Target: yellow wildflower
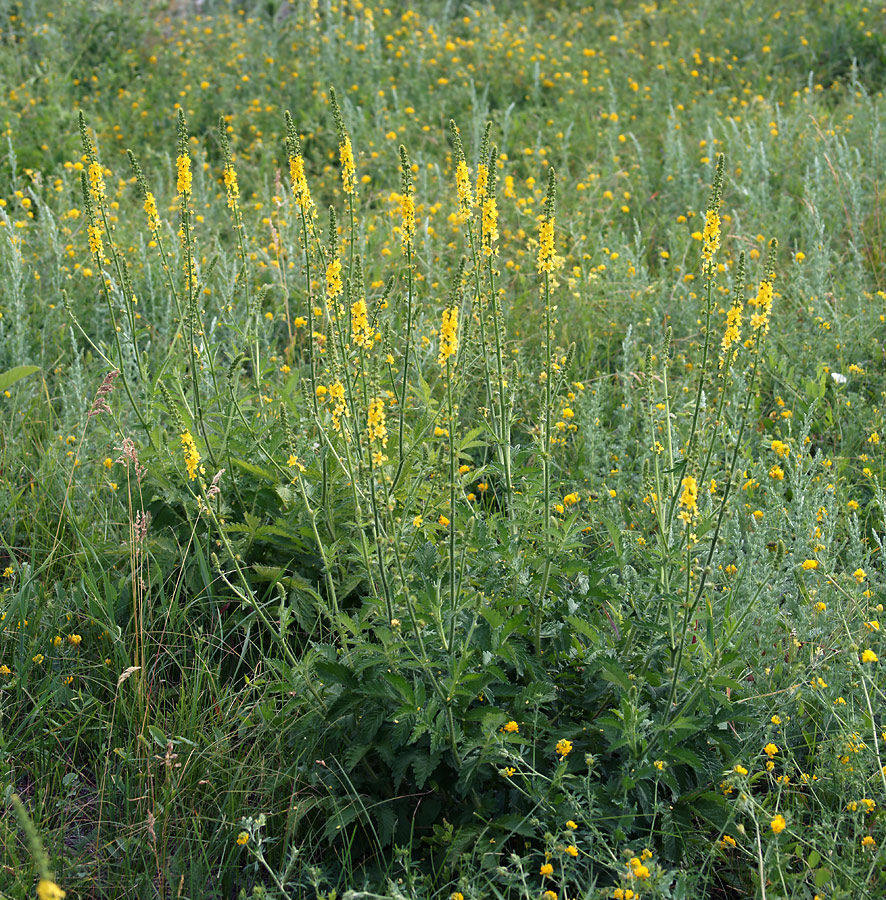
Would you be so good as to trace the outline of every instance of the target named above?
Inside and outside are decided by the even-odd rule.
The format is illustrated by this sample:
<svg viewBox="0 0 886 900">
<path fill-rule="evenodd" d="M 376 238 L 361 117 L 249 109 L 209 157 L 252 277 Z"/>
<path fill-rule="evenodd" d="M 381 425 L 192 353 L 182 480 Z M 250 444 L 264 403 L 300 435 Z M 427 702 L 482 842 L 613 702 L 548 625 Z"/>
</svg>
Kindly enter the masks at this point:
<svg viewBox="0 0 886 900">
<path fill-rule="evenodd" d="M 385 409 L 385 404 L 383 398 L 376 398 L 369 402 L 368 415 L 368 438 L 371 443 L 375 441 L 380 441 L 383 446 L 387 446 L 388 438 L 388 434 L 386 426 Z"/>
<path fill-rule="evenodd" d="M 374 336 L 373 331 L 369 324 L 367 306 L 365 299 L 361 297 L 351 305 L 351 325 L 352 339 L 354 344 L 365 350 L 369 350 L 373 345 Z"/>
<path fill-rule="evenodd" d="M 179 195 L 184 196 L 190 195 L 192 188 L 192 183 L 191 162 L 189 154 L 186 152 L 179 155 L 176 160 L 177 174 L 177 191 Z"/>
<path fill-rule="evenodd" d="M 88 242 L 90 250 L 100 260 L 103 256 L 103 245 L 101 228 L 96 224 L 90 224 L 87 228 Z"/>
<path fill-rule="evenodd" d="M 449 360 L 458 352 L 458 307 L 454 306 L 443 310 L 440 335 L 440 342 L 438 362 L 441 368 L 446 369 L 450 366 Z"/>
<path fill-rule="evenodd" d="M 38 900 L 63 900 L 67 893 L 54 881 L 49 879 L 41 878 L 37 886 L 37 894 Z"/>
<path fill-rule="evenodd" d="M 236 206 L 240 194 L 236 171 L 230 163 L 225 165 L 223 172 L 223 178 L 226 190 L 228 206 L 233 210 Z"/>
<path fill-rule="evenodd" d="M 159 230 L 160 226 L 160 221 L 155 198 L 152 192 L 146 192 L 144 203 L 144 210 L 147 216 L 149 230 L 153 233 Z"/>
<path fill-rule="evenodd" d="M 184 458 L 188 474 L 190 480 L 196 479 L 200 461 L 200 455 L 198 451 L 194 440 L 189 430 L 185 430 L 180 436 L 180 440 L 184 453 Z"/>
<path fill-rule="evenodd" d="M 702 254 L 704 262 L 703 267 L 706 271 L 710 271 L 713 257 L 720 246 L 720 218 L 715 209 L 709 209 L 706 213 L 705 225 L 702 234 L 703 243 Z"/>
<path fill-rule="evenodd" d="M 355 166 L 351 142 L 348 136 L 345 134 L 339 145 L 339 154 L 341 166 L 341 171 L 343 187 L 344 192 L 350 196 L 355 195 L 356 181 Z"/>
<path fill-rule="evenodd" d="M 689 524 L 697 511 L 698 486 L 695 476 L 687 476 L 682 479 L 681 484 L 683 489 L 680 498 L 681 512 L 677 515 L 680 519 Z"/>
</svg>

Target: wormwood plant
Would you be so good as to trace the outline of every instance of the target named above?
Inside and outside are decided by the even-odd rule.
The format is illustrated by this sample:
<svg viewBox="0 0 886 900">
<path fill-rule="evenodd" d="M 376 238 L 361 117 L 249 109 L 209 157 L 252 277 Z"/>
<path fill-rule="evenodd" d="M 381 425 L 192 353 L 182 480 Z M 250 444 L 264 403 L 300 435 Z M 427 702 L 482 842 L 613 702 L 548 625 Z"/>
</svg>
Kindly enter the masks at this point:
<svg viewBox="0 0 886 900">
<path fill-rule="evenodd" d="M 135 313 L 137 299 L 125 254 L 115 241 L 97 149 L 81 116 L 81 134 L 88 165 L 81 178 L 89 241 L 112 341 L 82 337 L 119 377 L 137 426 L 124 453 L 136 479 L 130 492 L 137 597 L 130 626 L 140 638 L 134 672 L 145 729 L 154 716 L 151 685 L 162 671 L 175 677 L 156 640 L 163 571 L 180 566 L 176 594 L 197 618 L 190 626 L 220 645 L 223 680 L 260 672 L 264 700 L 246 721 L 277 733 L 291 762 L 276 780 L 286 810 L 245 818 L 236 842 L 282 892 L 336 878 L 331 853 L 349 870 L 384 871 L 395 845 L 425 843 L 429 862 L 411 877 L 446 883 L 458 877 L 467 852 L 505 893 L 524 877 L 506 861 L 527 840 L 562 860 L 555 878 L 564 892 L 613 878 L 616 885 L 669 884 L 668 867 L 696 851 L 700 821 L 722 834 L 733 814 L 714 782 L 734 762 L 745 640 L 764 584 L 750 571 L 728 591 L 711 585 L 724 529 L 730 529 L 741 455 L 773 304 L 774 241 L 757 288 L 745 305 L 745 257 L 736 266 L 725 334 L 713 334 L 725 159 L 720 156 L 705 218 L 701 255 L 703 339 L 694 392 L 684 401 L 671 390 L 672 334 L 646 356 L 642 393 L 644 427 L 632 451 L 644 459 L 645 497 L 632 520 L 588 527 L 565 464 L 587 388 L 570 378 L 574 350 L 559 345 L 556 177 L 552 167 L 535 241 L 537 338 L 526 347 L 509 336 L 508 293 L 499 286 L 498 152 L 487 125 L 471 170 L 455 122 L 449 126 L 462 245 L 430 269 L 416 221 L 414 167 L 400 146 L 399 262 L 368 286 L 366 273 L 382 274 L 361 207 L 354 149 L 336 94 L 330 89 L 344 207 L 321 215 L 308 184 L 300 135 L 287 112 L 285 125 L 289 186 L 272 229 L 270 278 L 255 271 L 233 152 L 223 118 L 216 137 L 232 236 L 229 248 L 206 253 L 193 207 L 198 187 L 185 117 L 179 112 L 176 166 L 177 228 L 163 222 L 148 178 L 131 152 L 130 162 L 150 234 L 177 317 L 168 345 L 158 349 Z M 637 838 L 653 848 L 622 866 L 614 847 Z M 171 758 L 176 743 L 157 728 L 147 734 Z M 188 602 L 201 594 L 218 599 L 209 607 Z M 276 392 L 268 386 L 275 370 L 285 376 Z M 145 544 L 154 566 L 141 570 Z M 315 860 L 304 847 L 326 848 Z M 715 862 L 708 850 L 701 875 Z M 113 794 L 114 773 L 101 789 Z"/>
</svg>

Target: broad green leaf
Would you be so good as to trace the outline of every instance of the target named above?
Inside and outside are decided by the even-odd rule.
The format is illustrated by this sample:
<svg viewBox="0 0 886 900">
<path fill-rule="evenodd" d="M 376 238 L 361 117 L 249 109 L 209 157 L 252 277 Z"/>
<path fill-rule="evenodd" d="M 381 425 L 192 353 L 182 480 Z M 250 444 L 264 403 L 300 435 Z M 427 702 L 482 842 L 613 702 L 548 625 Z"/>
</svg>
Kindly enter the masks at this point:
<svg viewBox="0 0 886 900">
<path fill-rule="evenodd" d="M 0 374 L 0 392 L 7 389 L 18 381 L 39 371 L 39 367 L 31 365 L 21 365 Z"/>
</svg>

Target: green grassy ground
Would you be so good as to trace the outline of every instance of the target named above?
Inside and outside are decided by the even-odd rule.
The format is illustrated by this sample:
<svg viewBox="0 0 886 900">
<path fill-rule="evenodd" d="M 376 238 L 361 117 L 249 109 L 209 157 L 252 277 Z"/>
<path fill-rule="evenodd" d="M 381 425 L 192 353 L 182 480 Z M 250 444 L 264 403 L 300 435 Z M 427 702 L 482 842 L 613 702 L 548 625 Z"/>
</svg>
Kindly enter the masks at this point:
<svg viewBox="0 0 886 900">
<path fill-rule="evenodd" d="M 144 16 L 122 2 L 5 4 L 0 41 L 0 110 L 7 150 L 0 164 L 0 693 L 0 897 L 289 898 L 842 898 L 886 895 L 882 608 L 885 264 L 883 190 L 886 7 L 851 3 L 432 3 L 154 4 Z"/>
</svg>

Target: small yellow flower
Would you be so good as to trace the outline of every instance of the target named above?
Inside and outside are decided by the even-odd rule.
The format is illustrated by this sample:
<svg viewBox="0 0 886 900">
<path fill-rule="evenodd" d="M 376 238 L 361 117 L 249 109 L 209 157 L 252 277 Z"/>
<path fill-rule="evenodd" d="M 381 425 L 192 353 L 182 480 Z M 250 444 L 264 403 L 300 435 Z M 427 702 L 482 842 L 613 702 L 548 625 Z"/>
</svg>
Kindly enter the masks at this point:
<svg viewBox="0 0 886 900">
<path fill-rule="evenodd" d="M 878 661 L 878 656 L 869 648 L 864 650 L 861 657 L 861 661 L 864 663 L 873 663 Z"/>
<path fill-rule="evenodd" d="M 239 832 L 237 836 L 236 843 L 241 846 L 245 845 L 249 840 L 249 833 L 244 830 Z"/>
<path fill-rule="evenodd" d="M 812 559 L 806 559 L 802 564 L 802 568 L 807 571 L 814 570 L 819 567 L 819 561 Z"/>
<path fill-rule="evenodd" d="M 771 742 L 764 746 L 763 751 L 766 753 L 770 760 L 780 752 L 778 746 Z"/>
<path fill-rule="evenodd" d="M 539 872 L 543 877 L 548 877 L 553 875 L 553 867 L 551 863 L 546 862 L 541 865 Z"/>
<path fill-rule="evenodd" d="M 37 894 L 38 900 L 63 900 L 67 893 L 55 882 L 49 879 L 42 879 L 38 882 L 37 889 Z"/>
<path fill-rule="evenodd" d="M 512 720 L 507 722 L 503 727 L 502 725 L 502 730 L 507 733 L 515 733 L 519 732 L 519 725 L 516 721 Z"/>
<path fill-rule="evenodd" d="M 867 574 L 864 569 L 858 568 L 853 574 L 854 577 L 859 584 L 863 583 L 867 576 Z"/>
<path fill-rule="evenodd" d="M 569 819 L 566 823 L 566 827 L 572 830 L 576 830 L 578 827 L 577 823 L 573 820 Z"/>
<path fill-rule="evenodd" d="M 576 858 L 579 854 L 578 848 L 574 845 L 569 845 L 564 848 L 564 852 L 565 852 L 572 857 Z"/>
<path fill-rule="evenodd" d="M 777 835 L 781 833 L 786 827 L 787 823 L 785 819 L 781 814 L 777 814 L 771 821 L 770 826 L 773 832 Z"/>
<path fill-rule="evenodd" d="M 875 839 L 870 835 L 865 835 L 861 841 L 862 846 L 868 848 L 873 848 L 876 844 Z"/>
<path fill-rule="evenodd" d="M 573 746 L 571 741 L 565 738 L 558 741 L 555 748 L 556 752 L 561 758 L 565 758 L 572 750 Z"/>
</svg>

